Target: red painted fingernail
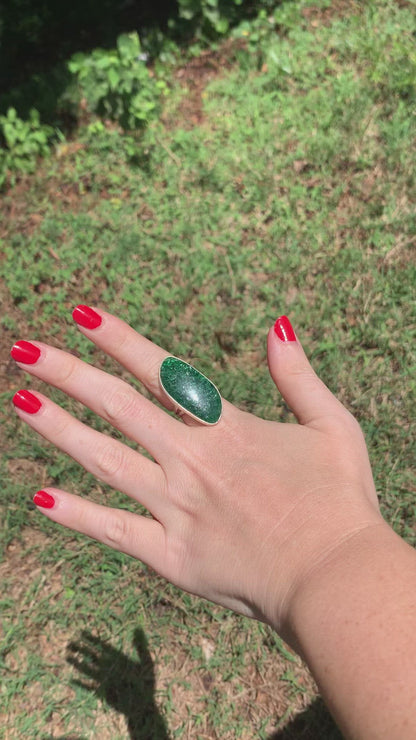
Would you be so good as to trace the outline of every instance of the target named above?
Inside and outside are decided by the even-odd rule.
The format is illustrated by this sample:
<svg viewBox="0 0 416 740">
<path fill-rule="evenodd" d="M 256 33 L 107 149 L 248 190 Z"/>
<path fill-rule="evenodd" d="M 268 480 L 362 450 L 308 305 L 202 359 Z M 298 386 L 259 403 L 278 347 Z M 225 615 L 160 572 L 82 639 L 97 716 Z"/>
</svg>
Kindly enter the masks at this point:
<svg viewBox="0 0 416 740">
<path fill-rule="evenodd" d="M 13 359 L 19 362 L 27 364 L 32 364 L 36 363 L 40 356 L 40 349 L 30 342 L 21 340 L 16 342 L 12 348 L 10 353 Z"/>
<path fill-rule="evenodd" d="M 51 509 L 55 504 L 55 500 L 53 496 L 45 491 L 41 490 L 34 494 L 33 500 L 34 504 L 39 507 Z"/>
<path fill-rule="evenodd" d="M 88 306 L 84 305 L 78 305 L 73 311 L 72 316 L 76 323 L 87 329 L 94 329 L 101 325 L 102 319 L 98 313 Z"/>
<path fill-rule="evenodd" d="M 38 412 L 42 405 L 38 398 L 29 391 L 27 390 L 19 390 L 14 396 L 12 400 L 15 406 L 24 411 L 30 414 L 34 414 Z"/>
<path fill-rule="evenodd" d="M 287 342 L 291 342 L 296 341 L 296 336 L 292 326 L 287 316 L 280 316 L 276 321 L 274 326 L 274 330 L 277 336 L 283 341 Z"/>
</svg>

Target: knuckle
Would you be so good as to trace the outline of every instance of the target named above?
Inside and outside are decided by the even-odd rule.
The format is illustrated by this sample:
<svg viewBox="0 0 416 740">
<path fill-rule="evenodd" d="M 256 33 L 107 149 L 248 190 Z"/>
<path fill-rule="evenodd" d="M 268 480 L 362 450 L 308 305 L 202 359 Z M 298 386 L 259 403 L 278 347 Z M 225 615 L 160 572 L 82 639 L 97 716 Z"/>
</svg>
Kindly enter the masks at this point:
<svg viewBox="0 0 416 740">
<path fill-rule="evenodd" d="M 365 437 L 363 430 L 360 424 L 353 414 L 346 410 L 345 423 L 345 429 L 349 440 L 355 444 L 353 445 L 358 445 L 362 448 L 366 448 L 366 444 Z"/>
<path fill-rule="evenodd" d="M 160 396 L 159 370 L 161 362 L 160 357 L 155 358 L 151 357 L 147 365 L 147 375 L 145 383 L 148 390 L 152 395 L 156 397 Z"/>
<path fill-rule="evenodd" d="M 343 406 L 340 413 L 337 416 L 337 420 L 339 427 L 340 431 L 348 438 L 355 438 L 360 440 L 363 439 L 363 433 L 361 427 L 359 423 L 353 414 L 344 406 Z"/>
<path fill-rule="evenodd" d="M 95 473 L 98 478 L 106 481 L 110 481 L 116 477 L 124 467 L 124 453 L 121 445 L 118 444 L 113 441 L 103 445 L 97 450 L 95 458 Z"/>
<path fill-rule="evenodd" d="M 103 411 L 108 421 L 112 422 L 116 422 L 132 416 L 137 416 L 139 412 L 138 409 L 137 399 L 134 391 L 130 390 L 124 385 L 117 387 L 115 391 L 103 397 Z"/>
<path fill-rule="evenodd" d="M 289 369 L 288 374 L 294 377 L 298 377 L 305 378 L 310 381 L 315 382 L 317 379 L 315 372 L 308 366 L 299 363 L 298 365 L 295 365 Z"/>
<path fill-rule="evenodd" d="M 54 415 L 53 432 L 53 439 L 56 441 L 60 440 L 61 441 L 65 439 L 70 436 L 70 429 L 73 423 L 73 420 L 71 416 L 65 412 L 59 410 L 57 414 Z"/>
<path fill-rule="evenodd" d="M 58 387 L 64 387 L 68 385 L 72 381 L 76 374 L 77 368 L 79 365 L 79 361 L 75 357 L 71 355 L 67 355 L 64 362 L 61 367 L 57 362 L 56 371 L 57 375 L 55 383 Z"/>
<path fill-rule="evenodd" d="M 104 543 L 114 548 L 119 549 L 124 546 L 129 537 L 129 526 L 127 521 L 120 513 L 115 510 L 108 510 L 104 519 L 103 526 L 102 539 Z"/>
</svg>

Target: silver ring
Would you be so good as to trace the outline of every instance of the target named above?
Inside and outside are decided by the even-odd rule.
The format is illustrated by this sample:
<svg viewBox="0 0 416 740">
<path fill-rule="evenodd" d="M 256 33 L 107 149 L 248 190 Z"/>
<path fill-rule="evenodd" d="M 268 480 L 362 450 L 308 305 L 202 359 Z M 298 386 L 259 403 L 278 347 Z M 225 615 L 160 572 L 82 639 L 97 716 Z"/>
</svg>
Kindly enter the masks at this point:
<svg viewBox="0 0 416 740">
<path fill-rule="evenodd" d="M 186 362 L 173 356 L 168 356 L 162 362 L 159 371 L 159 381 L 162 389 L 173 403 L 178 414 L 184 413 L 202 424 L 212 426 L 218 423 L 222 414 L 222 400 L 218 389 L 208 378 Z"/>
</svg>

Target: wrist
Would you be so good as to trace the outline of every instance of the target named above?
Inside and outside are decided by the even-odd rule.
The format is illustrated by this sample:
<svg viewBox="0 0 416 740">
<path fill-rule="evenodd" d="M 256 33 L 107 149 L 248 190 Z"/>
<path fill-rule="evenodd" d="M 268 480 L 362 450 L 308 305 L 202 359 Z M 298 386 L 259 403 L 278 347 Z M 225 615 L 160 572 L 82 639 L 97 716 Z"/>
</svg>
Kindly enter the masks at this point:
<svg viewBox="0 0 416 740">
<path fill-rule="evenodd" d="M 348 500 L 348 506 L 333 506 L 322 515 L 323 506 L 316 506 L 316 501 L 303 500 L 301 509 L 297 506 L 285 521 L 286 529 L 290 532 L 282 546 L 277 548 L 279 555 L 276 571 L 271 571 L 268 586 L 269 599 L 266 620 L 293 648 L 297 649 L 297 638 L 294 629 L 294 617 L 299 611 L 298 606 L 306 597 L 313 601 L 315 590 L 318 598 L 332 577 L 332 573 L 339 565 L 345 569 L 354 553 L 358 558 L 368 539 L 374 537 L 370 533 L 382 530 L 391 531 L 378 510 L 366 501 L 354 501 L 345 490 L 345 500 Z"/>
<path fill-rule="evenodd" d="M 329 551 L 324 553 L 303 572 L 302 576 L 293 586 L 287 597 L 287 606 L 285 616 L 285 627 L 290 643 L 294 644 L 301 654 L 307 649 L 307 644 L 310 634 L 307 627 L 307 619 L 326 610 L 328 614 L 334 609 L 334 591 L 341 584 L 346 601 L 349 594 L 360 582 L 365 572 L 374 572 L 381 552 L 389 551 L 392 538 L 398 539 L 387 523 L 379 516 L 374 522 L 364 523 L 344 535 Z"/>
<path fill-rule="evenodd" d="M 413 549 L 397 536 L 385 522 L 381 522 L 353 535 L 330 554 L 298 589 L 291 602 L 287 625 L 290 643 L 306 661 L 329 708 L 344 734 L 349 737 L 379 740 L 414 737 L 416 700 L 413 689 L 416 680 L 414 615 L 416 610 L 416 558 Z"/>
</svg>

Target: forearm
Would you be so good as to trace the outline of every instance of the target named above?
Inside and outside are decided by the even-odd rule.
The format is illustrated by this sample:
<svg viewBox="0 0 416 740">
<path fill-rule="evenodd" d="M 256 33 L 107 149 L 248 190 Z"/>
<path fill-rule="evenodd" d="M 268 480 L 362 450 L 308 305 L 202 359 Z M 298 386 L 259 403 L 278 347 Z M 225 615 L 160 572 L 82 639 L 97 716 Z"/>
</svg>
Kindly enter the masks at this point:
<svg viewBox="0 0 416 740">
<path fill-rule="evenodd" d="M 355 541 L 347 542 L 310 577 L 294 599 L 290 617 L 290 627 L 293 640 L 312 671 L 324 699 L 345 736 L 355 740 L 413 740 L 416 736 L 416 553 L 384 523 L 361 534 Z"/>
</svg>

